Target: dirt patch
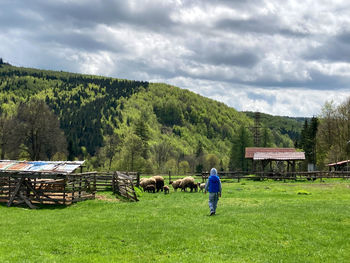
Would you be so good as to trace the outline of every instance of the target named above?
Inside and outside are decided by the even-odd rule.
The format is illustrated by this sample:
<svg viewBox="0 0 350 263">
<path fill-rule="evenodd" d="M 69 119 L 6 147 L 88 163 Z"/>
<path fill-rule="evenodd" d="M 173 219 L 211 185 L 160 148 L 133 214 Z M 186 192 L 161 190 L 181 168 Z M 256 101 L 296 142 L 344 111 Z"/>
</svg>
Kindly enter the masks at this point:
<svg viewBox="0 0 350 263">
<path fill-rule="evenodd" d="M 95 197 L 95 199 L 100 200 L 111 202 L 120 202 L 120 200 L 115 197 L 106 196 L 104 195 L 100 195 L 96 194 Z"/>
</svg>

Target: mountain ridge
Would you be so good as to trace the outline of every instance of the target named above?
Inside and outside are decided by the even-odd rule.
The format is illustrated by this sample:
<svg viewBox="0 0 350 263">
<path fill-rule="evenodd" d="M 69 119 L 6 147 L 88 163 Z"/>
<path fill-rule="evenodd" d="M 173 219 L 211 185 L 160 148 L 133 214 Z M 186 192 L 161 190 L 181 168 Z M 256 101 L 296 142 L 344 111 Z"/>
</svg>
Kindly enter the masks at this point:
<svg viewBox="0 0 350 263">
<path fill-rule="evenodd" d="M 232 143 L 241 127 L 250 128 L 254 122 L 250 113 L 240 112 L 225 104 L 184 89 L 161 83 L 153 83 L 145 81 L 134 81 L 101 76 L 46 70 L 18 67 L 3 63 L 0 68 L 0 100 L 1 104 L 0 113 L 13 114 L 16 110 L 16 106 L 21 102 L 25 102 L 32 98 L 37 98 L 45 101 L 50 108 L 59 118 L 61 127 L 70 145 L 70 154 L 76 158 L 104 158 L 101 154 L 106 147 L 108 138 L 117 134 L 124 142 L 130 133 L 137 133 L 137 125 L 142 122 L 149 135 L 146 144 L 148 145 L 141 162 L 152 170 L 164 169 L 159 165 L 166 165 L 156 161 L 155 150 L 159 144 L 168 144 L 172 149 L 167 161 L 175 158 L 178 165 L 180 159 L 189 163 L 191 158 L 195 155 L 200 144 L 206 154 L 214 154 L 225 168 L 229 162 L 229 154 Z M 300 130 L 299 126 L 295 131 L 294 137 L 275 129 L 266 128 L 267 124 L 262 124 L 266 129 L 266 134 L 271 137 L 268 142 L 270 146 L 291 147 Z M 123 166 L 122 161 L 113 161 L 112 165 L 119 168 Z M 115 154 L 115 158 L 122 158 L 124 145 L 121 150 Z M 104 162 L 93 160 L 95 166 L 105 166 Z M 280 121 L 285 119 L 279 117 Z"/>
</svg>

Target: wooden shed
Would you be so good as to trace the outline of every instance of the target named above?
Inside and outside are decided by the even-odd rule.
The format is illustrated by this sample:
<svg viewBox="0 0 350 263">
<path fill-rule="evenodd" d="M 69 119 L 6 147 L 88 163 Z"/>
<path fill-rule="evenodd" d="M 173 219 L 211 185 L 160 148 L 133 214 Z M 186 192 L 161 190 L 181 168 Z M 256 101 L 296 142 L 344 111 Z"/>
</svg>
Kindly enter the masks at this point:
<svg viewBox="0 0 350 263">
<path fill-rule="evenodd" d="M 350 169 L 350 160 L 345 160 L 341 161 L 333 163 L 327 164 L 327 167 L 328 165 L 330 171 L 334 170 L 335 171 L 349 171 Z"/>
<path fill-rule="evenodd" d="M 258 170 L 265 171 L 266 166 L 270 166 L 270 170 L 272 171 L 272 163 L 275 162 L 279 164 L 287 163 L 287 172 L 291 171 L 295 173 L 295 167 L 296 161 L 300 161 L 305 160 L 305 152 L 297 152 L 295 148 L 274 148 L 252 147 L 247 147 L 245 153 L 245 159 L 251 159 L 252 165 L 254 171 Z"/>
<path fill-rule="evenodd" d="M 95 189 L 91 183 L 91 179 L 88 173 L 84 174 L 82 173 L 76 174 L 72 173 L 83 166 L 84 161 L 77 161 L 73 162 L 65 161 L 58 162 L 36 161 L 23 161 L 1 160 L 0 163 L 0 202 L 6 202 L 8 206 L 25 204 L 31 208 L 36 208 L 35 204 L 69 204 L 87 199 L 91 199 L 95 197 Z"/>
</svg>

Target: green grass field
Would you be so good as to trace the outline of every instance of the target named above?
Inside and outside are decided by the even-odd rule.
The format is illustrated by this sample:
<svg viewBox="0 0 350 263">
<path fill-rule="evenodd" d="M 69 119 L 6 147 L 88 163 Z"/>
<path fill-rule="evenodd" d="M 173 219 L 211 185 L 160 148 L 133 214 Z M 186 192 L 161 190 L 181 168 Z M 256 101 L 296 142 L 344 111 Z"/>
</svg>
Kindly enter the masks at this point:
<svg viewBox="0 0 350 263">
<path fill-rule="evenodd" d="M 65 208 L 48 206 L 37 210 L 15 207 L 8 208 L 4 205 L 0 205 L 0 262 L 192 262 L 350 262 L 350 181 L 334 180 L 320 183 L 290 182 L 286 183 L 270 181 L 258 182 L 245 181 L 229 183 L 223 183 L 223 195 L 219 202 L 217 215 L 209 217 L 208 196 L 201 193 L 172 192 L 168 195 L 143 193 L 138 203 L 116 201 L 110 193 L 103 193 L 99 200 L 85 201 Z"/>
</svg>

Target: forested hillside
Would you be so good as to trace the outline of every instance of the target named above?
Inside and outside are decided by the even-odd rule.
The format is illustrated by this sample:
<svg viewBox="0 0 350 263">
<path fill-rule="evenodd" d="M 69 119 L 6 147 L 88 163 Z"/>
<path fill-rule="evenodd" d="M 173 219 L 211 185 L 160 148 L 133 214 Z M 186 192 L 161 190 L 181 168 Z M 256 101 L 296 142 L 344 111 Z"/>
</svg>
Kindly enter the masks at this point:
<svg viewBox="0 0 350 263">
<path fill-rule="evenodd" d="M 263 126 L 269 128 L 273 133 L 277 135 L 277 140 L 279 134 L 286 135 L 292 140 L 297 148 L 300 143 L 300 137 L 302 128 L 304 123 L 307 118 L 300 117 L 298 118 L 294 117 L 280 116 L 274 116 L 264 113 L 260 113 L 260 121 Z M 252 118 L 256 117 L 254 112 L 244 112 L 248 117 Z"/>
<path fill-rule="evenodd" d="M 252 118 L 223 104 L 196 94 L 192 92 L 168 85 L 95 76 L 15 67 L 2 63 L 0 69 L 1 154 L 2 158 L 86 159 L 90 169 L 109 169 L 138 170 L 152 172 L 165 171 L 184 172 L 206 169 L 215 165 L 221 169 L 244 168 L 236 152 L 240 148 L 253 145 L 251 128 L 254 122 Z M 260 146 L 271 146 L 290 147 L 294 145 L 290 137 L 294 139 L 298 136 L 299 128 L 295 126 L 286 132 L 284 126 L 270 128 L 269 124 L 263 122 L 263 134 Z M 35 119 L 25 115 L 35 114 L 44 119 L 52 113 L 58 120 L 65 142 L 60 139 L 55 143 L 63 145 L 54 149 L 38 147 L 39 141 L 38 137 L 44 137 L 48 134 L 57 134 L 41 141 L 50 141 L 61 132 L 54 131 L 40 132 L 40 125 L 35 123 Z M 33 153 L 33 141 L 36 141 L 36 153 Z M 55 127 L 54 120 L 50 117 L 51 123 L 50 127 Z M 22 131 L 27 129 L 28 132 L 15 133 L 10 131 Z M 34 110 L 34 105 L 41 105 L 46 104 Z M 277 126 L 283 121 L 279 121 L 273 125 Z M 22 139 L 14 140 L 13 137 Z"/>
</svg>

